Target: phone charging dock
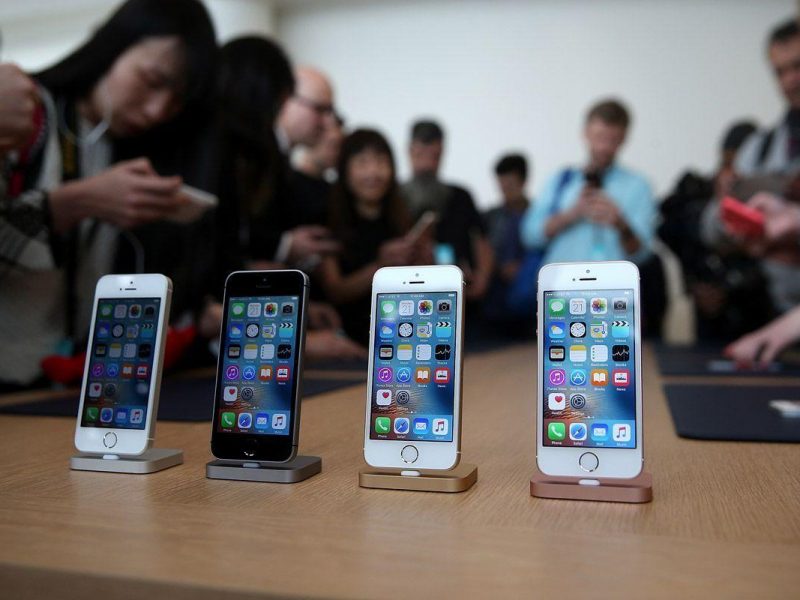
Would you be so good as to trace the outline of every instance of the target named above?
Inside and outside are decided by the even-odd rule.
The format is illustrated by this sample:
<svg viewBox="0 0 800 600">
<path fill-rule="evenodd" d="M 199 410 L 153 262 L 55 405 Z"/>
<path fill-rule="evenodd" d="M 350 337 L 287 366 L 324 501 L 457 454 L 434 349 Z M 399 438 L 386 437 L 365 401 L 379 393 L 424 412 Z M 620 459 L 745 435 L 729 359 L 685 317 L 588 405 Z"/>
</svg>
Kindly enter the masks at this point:
<svg viewBox="0 0 800 600">
<path fill-rule="evenodd" d="M 647 503 L 653 500 L 652 479 L 651 473 L 643 472 L 636 477 L 630 479 L 579 477 L 569 477 L 549 476 L 537 471 L 530 480 L 530 494 L 535 497 L 553 499 L 583 500 L 628 503 Z"/>
<path fill-rule="evenodd" d="M 277 462 L 230 460 L 218 459 L 206 464 L 206 478 L 217 479 L 273 483 L 296 483 L 307 479 L 321 472 L 322 468 L 322 458 L 314 456 L 297 456 L 292 460 L 285 462 Z"/>
<path fill-rule="evenodd" d="M 134 456 L 128 456 L 112 454 L 96 454 L 80 453 L 71 457 L 69 467 L 73 470 L 136 474 L 147 474 L 157 472 L 183 463 L 183 451 L 179 449 L 151 448 L 140 455 Z"/>
<path fill-rule="evenodd" d="M 468 463 L 459 463 L 455 468 L 446 471 L 430 470 L 400 470 L 402 469 L 392 470 L 365 468 L 359 472 L 359 485 L 365 488 L 454 493 L 464 492 L 472 487 L 477 481 L 478 466 Z"/>
</svg>

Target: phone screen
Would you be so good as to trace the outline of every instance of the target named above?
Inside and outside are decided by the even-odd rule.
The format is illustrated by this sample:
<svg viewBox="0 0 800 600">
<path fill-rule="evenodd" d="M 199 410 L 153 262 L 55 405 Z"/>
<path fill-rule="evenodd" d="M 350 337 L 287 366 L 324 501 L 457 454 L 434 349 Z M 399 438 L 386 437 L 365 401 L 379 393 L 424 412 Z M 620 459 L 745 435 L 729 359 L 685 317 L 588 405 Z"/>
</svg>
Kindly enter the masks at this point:
<svg viewBox="0 0 800 600">
<path fill-rule="evenodd" d="M 228 298 L 220 361 L 221 369 L 218 379 L 220 401 L 216 418 L 216 432 L 233 434 L 290 435 L 292 431 L 292 406 L 299 333 L 298 320 L 299 296 L 252 296 Z"/>
<path fill-rule="evenodd" d="M 377 312 L 373 354 L 373 373 L 371 399 L 370 440 L 444 441 L 453 441 L 454 379 L 457 352 L 455 324 L 457 295 L 453 292 L 412 293 L 378 294 L 376 302 Z"/>
<path fill-rule="evenodd" d="M 89 366 L 81 426 L 132 429 L 144 429 L 146 421 L 155 350 L 155 343 L 161 307 L 161 298 L 114 298 L 98 300 L 94 333 L 88 358 Z"/>
<path fill-rule="evenodd" d="M 634 335 L 634 294 L 632 289 L 583 291 L 544 291 L 543 376 L 543 440 L 545 446 L 608 448 L 636 448 L 636 389 Z"/>
</svg>

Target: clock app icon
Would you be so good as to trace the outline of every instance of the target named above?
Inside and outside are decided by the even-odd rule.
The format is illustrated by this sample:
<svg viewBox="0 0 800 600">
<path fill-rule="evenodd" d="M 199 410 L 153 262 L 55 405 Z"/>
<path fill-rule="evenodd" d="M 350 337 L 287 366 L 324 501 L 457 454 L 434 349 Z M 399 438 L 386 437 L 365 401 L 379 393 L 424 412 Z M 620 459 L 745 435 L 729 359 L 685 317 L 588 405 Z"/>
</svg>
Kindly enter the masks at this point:
<svg viewBox="0 0 800 600">
<path fill-rule="evenodd" d="M 570 323 L 570 333 L 571 337 L 577 338 L 581 338 L 585 337 L 586 333 L 586 325 L 582 322 L 578 321 Z"/>
</svg>

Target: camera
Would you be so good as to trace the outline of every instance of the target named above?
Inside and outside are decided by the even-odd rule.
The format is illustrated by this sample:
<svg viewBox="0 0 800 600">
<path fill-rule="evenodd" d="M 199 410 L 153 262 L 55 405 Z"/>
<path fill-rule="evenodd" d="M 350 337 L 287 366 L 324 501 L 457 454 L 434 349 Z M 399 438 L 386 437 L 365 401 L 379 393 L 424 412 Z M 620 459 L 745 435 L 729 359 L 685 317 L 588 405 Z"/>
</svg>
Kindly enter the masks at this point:
<svg viewBox="0 0 800 600">
<path fill-rule="evenodd" d="M 451 311 L 451 300 L 439 300 L 437 304 L 437 311 L 444 313 Z"/>
<path fill-rule="evenodd" d="M 627 300 L 623 299 L 615 299 L 613 302 L 613 309 L 617 311 L 623 311 L 627 310 Z"/>
</svg>

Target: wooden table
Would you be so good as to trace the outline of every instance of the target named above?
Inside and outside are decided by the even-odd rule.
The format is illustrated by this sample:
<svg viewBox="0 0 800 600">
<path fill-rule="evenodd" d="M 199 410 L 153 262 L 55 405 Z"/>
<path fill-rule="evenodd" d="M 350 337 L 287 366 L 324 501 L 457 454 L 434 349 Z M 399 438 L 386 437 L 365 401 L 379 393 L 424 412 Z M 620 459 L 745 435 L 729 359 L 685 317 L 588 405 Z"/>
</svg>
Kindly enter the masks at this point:
<svg viewBox="0 0 800 600">
<path fill-rule="evenodd" d="M 69 471 L 74 420 L 0 416 L 0 595 L 4 598 L 251 598 L 272 596 L 357 597 L 538 597 L 545 598 L 594 597 L 701 597 L 786 598 L 800 595 L 800 446 L 788 444 L 723 443 L 682 440 L 675 435 L 651 352 L 645 352 L 645 465 L 654 475 L 655 502 L 645 506 L 532 499 L 527 482 L 534 468 L 534 407 L 535 347 L 515 346 L 503 351 L 469 356 L 465 365 L 464 459 L 479 464 L 479 481 L 471 491 L 454 495 L 359 489 L 356 474 L 362 463 L 363 385 L 309 399 L 303 408 L 301 450 L 323 456 L 323 473 L 296 486 L 205 480 L 204 465 L 209 459 L 209 424 L 163 423 L 158 427 L 158 446 L 184 448 L 186 464 L 157 474 L 139 476 Z"/>
</svg>

